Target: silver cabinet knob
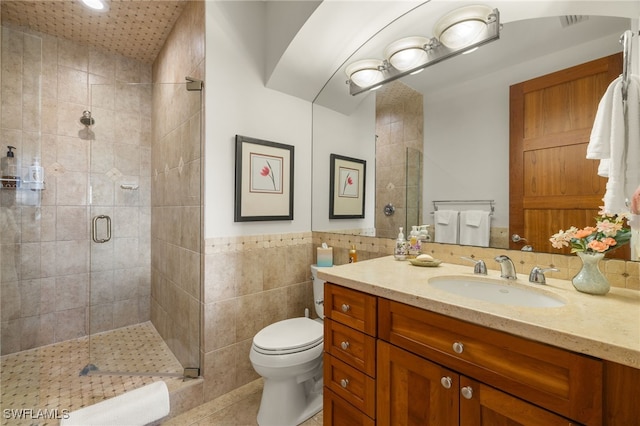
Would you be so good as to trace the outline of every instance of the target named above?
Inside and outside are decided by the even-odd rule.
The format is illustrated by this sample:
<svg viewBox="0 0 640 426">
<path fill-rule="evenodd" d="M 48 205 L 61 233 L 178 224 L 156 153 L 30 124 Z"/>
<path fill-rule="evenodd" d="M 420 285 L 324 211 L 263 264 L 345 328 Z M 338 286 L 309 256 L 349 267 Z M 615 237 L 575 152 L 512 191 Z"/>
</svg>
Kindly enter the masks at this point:
<svg viewBox="0 0 640 426">
<path fill-rule="evenodd" d="M 459 354 L 463 353 L 464 349 L 464 345 L 462 343 L 458 342 L 454 342 L 452 346 L 453 349 L 455 353 Z"/>
<path fill-rule="evenodd" d="M 462 388 L 461 391 L 462 396 L 466 399 L 472 399 L 473 395 L 473 391 L 471 387 L 472 386 L 466 386 Z"/>
<path fill-rule="evenodd" d="M 350 306 L 347 304 L 342 304 L 341 308 L 342 312 L 346 313 L 347 312 L 350 310 Z"/>
<path fill-rule="evenodd" d="M 445 376 L 446 377 L 442 377 L 440 381 L 442 385 L 445 389 L 450 389 L 452 385 L 452 381 L 451 377 Z"/>
<path fill-rule="evenodd" d="M 341 379 L 340 384 L 343 388 L 346 388 L 348 386 L 349 382 L 349 380 L 347 379 Z"/>
<path fill-rule="evenodd" d="M 343 350 L 347 350 L 348 349 L 350 345 L 348 341 L 342 341 L 340 345 Z"/>
</svg>

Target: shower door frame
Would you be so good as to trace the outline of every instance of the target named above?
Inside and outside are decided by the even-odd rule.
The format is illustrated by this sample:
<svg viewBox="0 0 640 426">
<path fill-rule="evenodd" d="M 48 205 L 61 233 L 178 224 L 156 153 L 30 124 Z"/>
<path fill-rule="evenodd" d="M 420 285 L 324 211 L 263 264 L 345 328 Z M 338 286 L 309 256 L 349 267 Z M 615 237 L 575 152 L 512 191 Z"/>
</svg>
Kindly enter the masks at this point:
<svg viewBox="0 0 640 426">
<path fill-rule="evenodd" d="M 202 291 L 202 139 L 203 86 L 200 80 L 187 77 L 187 83 L 123 83 L 91 85 L 91 110 L 95 119 L 92 129 L 96 136 L 92 144 L 91 157 L 89 217 L 92 223 L 91 260 L 88 325 L 90 361 L 81 373 L 197 377 L 200 373 L 200 339 Z M 122 368 L 114 359 L 119 352 L 101 341 L 101 332 L 107 331 L 101 321 L 102 310 L 110 311 L 112 328 L 149 321 L 183 369 L 146 367 Z M 103 93 L 114 93 L 115 99 L 134 100 L 146 97 L 151 106 L 139 105 L 139 115 L 116 109 L 111 117 L 101 104 Z M 100 110 L 114 126 L 109 140 L 100 140 Z M 104 262 L 112 266 L 110 289 L 99 277 Z M 100 164 L 99 152 L 113 152 L 113 164 Z M 140 176 L 132 175 L 132 157 L 136 157 L 136 151 L 140 156 Z M 112 306 L 98 303 L 106 288 L 107 297 L 114 296 Z M 114 204 L 109 204 L 100 199 L 106 188 Z M 126 291 L 137 291 L 137 304 L 127 297 Z M 129 123 L 140 123 L 140 131 L 126 127 Z M 127 143 L 128 131 L 140 140 Z M 137 311 L 138 321 L 131 319 L 131 311 Z M 144 261 L 135 265 L 136 257 L 143 257 Z M 157 352 L 151 345 L 146 352 Z M 127 239 L 134 247 L 127 246 Z M 138 207 L 129 206 L 130 201 Z"/>
</svg>

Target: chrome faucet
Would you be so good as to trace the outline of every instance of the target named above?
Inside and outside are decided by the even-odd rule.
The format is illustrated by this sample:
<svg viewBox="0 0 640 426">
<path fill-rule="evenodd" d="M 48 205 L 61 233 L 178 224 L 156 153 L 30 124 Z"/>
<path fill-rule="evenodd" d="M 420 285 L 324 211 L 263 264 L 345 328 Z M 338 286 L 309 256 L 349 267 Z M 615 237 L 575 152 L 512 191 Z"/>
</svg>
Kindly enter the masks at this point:
<svg viewBox="0 0 640 426">
<path fill-rule="evenodd" d="M 470 261 L 474 263 L 475 264 L 474 269 L 474 274 L 488 275 L 487 274 L 487 270 L 486 263 L 482 260 L 476 260 L 472 258 L 468 257 L 461 257 L 462 259 Z"/>
<path fill-rule="evenodd" d="M 537 284 L 546 284 L 546 279 L 544 273 L 550 271 L 558 272 L 560 270 L 556 268 L 541 268 L 538 266 L 534 266 L 529 275 L 529 282 Z"/>
<path fill-rule="evenodd" d="M 508 256 L 504 255 L 500 255 L 495 257 L 495 261 L 499 263 L 501 267 L 501 277 L 504 278 L 513 280 L 517 279 L 517 276 L 514 263 Z"/>
</svg>

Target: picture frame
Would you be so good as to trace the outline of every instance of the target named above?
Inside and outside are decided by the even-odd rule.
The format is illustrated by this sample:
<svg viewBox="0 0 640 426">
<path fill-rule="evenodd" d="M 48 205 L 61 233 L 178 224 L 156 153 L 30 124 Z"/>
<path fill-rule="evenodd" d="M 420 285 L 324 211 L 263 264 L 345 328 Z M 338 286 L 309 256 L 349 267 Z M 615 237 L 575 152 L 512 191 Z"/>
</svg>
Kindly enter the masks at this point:
<svg viewBox="0 0 640 426">
<path fill-rule="evenodd" d="M 330 184 L 329 219 L 343 219 L 364 218 L 365 195 L 366 181 L 366 161 L 336 154 L 330 154 Z"/>
<path fill-rule="evenodd" d="M 244 136 L 236 134 L 235 141 L 235 185 L 234 222 L 288 220 L 293 220 L 293 202 L 294 150 L 294 146 Z"/>
</svg>

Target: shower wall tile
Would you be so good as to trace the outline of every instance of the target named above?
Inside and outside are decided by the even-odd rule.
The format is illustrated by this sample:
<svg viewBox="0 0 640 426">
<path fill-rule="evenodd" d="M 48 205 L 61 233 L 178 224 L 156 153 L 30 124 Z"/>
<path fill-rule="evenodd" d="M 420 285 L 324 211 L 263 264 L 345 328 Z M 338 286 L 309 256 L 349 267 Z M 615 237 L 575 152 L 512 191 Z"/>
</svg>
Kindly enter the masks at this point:
<svg viewBox="0 0 640 426">
<path fill-rule="evenodd" d="M 114 270 L 106 270 L 108 271 L 92 272 L 91 275 L 91 280 L 90 303 L 91 306 L 105 304 L 115 301 L 114 288 Z"/>
<path fill-rule="evenodd" d="M 17 281 L 5 281 L 0 286 L 0 297 L 1 295 L 0 306 L 3 312 L 0 312 L 0 319 L 3 321 L 14 320 L 20 318 L 21 306 L 21 302 L 19 282 Z"/>
<path fill-rule="evenodd" d="M 89 53 L 89 65 L 88 69 L 90 73 L 98 75 L 106 78 L 110 83 L 114 83 L 115 73 L 115 67 L 116 61 L 113 55 L 105 53 L 99 51 L 91 50 Z"/>
<path fill-rule="evenodd" d="M 89 289 L 89 274 L 76 274 L 74 275 L 70 275 L 57 277 L 55 281 L 55 296 L 56 312 L 63 311 L 75 308 L 84 308 L 87 304 Z"/>
<path fill-rule="evenodd" d="M 61 39 L 58 39 L 58 65 L 64 66 L 82 71 L 88 71 L 88 63 L 89 59 L 88 50 L 86 47 L 74 42 Z"/>
<path fill-rule="evenodd" d="M 85 240 L 73 240 L 71 241 L 57 241 L 55 247 L 57 255 L 57 263 L 56 274 L 59 276 L 74 274 L 85 273 L 89 272 L 89 260 L 88 256 L 89 250 L 89 242 Z"/>
<path fill-rule="evenodd" d="M 20 263 L 21 265 L 20 280 L 27 280 L 41 277 L 41 264 L 40 243 L 23 243 L 21 246 L 21 256 Z"/>
<path fill-rule="evenodd" d="M 58 97 L 59 101 L 80 104 L 86 103 L 88 92 L 88 73 L 85 71 L 81 71 L 74 69 L 61 66 L 58 69 Z"/>
<path fill-rule="evenodd" d="M 57 197 L 56 201 L 58 205 L 86 205 L 88 188 L 87 173 L 65 171 L 65 172 L 58 175 L 56 180 L 57 188 Z"/>
<path fill-rule="evenodd" d="M 140 164 L 141 160 L 140 155 L 140 151 L 138 147 L 133 145 L 116 143 L 114 146 L 114 153 L 115 167 L 121 172 L 126 175 L 140 175 Z"/>
<path fill-rule="evenodd" d="M 45 172 L 46 190 L 38 195 L 27 193 L 23 200 L 39 200 L 39 205 L 16 205 L 12 208 L 2 209 L 0 241 L 2 281 L 16 282 L 21 291 L 18 298 L 12 297 L 10 289 L 3 291 L 19 312 L 3 306 L 3 331 L 0 343 L 3 354 L 86 334 L 92 311 L 88 306 L 95 306 L 93 330 L 105 331 L 115 327 L 114 314 L 115 310 L 131 312 L 131 316 L 122 316 L 121 323 L 145 321 L 150 317 L 150 252 L 150 194 L 139 195 L 151 187 L 151 88 L 124 84 L 114 85 L 117 72 L 120 83 L 150 81 L 151 66 L 90 49 L 82 45 L 39 34 L 25 34 L 22 30 L 3 26 L 1 74 L 0 137 L 7 143 L 18 147 L 18 155 L 24 174 L 34 156 L 40 156 Z M 104 244 L 89 244 L 90 215 L 109 214 L 120 227 L 114 230 L 114 240 Z M 91 110 L 96 122 L 92 128 L 93 140 L 84 139 L 87 129 L 79 121 L 84 110 Z M 113 277 L 116 266 L 121 273 L 121 283 L 129 287 L 118 286 L 118 299 L 114 295 Z M 122 191 L 119 185 L 124 182 L 141 183 L 139 191 Z M 89 267 L 93 268 L 95 285 L 89 302 Z M 118 144 L 120 155 L 117 171 L 114 143 Z M 92 207 L 88 206 L 89 183 L 93 191 Z M 3 192 L 0 201 L 5 208 L 5 197 Z M 55 327 L 57 332 L 47 331 L 47 326 Z M 4 318 L 16 315 L 16 320 Z"/>
<path fill-rule="evenodd" d="M 97 108 L 104 110 L 115 110 L 115 86 L 113 83 L 113 78 L 104 77 L 97 75 L 91 74 L 90 77 L 91 108 L 93 113 L 97 114 L 96 116 L 100 117 L 101 125 L 103 119 Z"/>
<path fill-rule="evenodd" d="M 86 309 L 84 308 L 78 308 L 61 311 L 55 313 L 55 331 L 54 333 L 56 342 L 77 338 L 87 334 L 86 326 Z"/>
<path fill-rule="evenodd" d="M 88 220 L 86 207 L 78 206 L 58 206 L 56 212 L 57 219 L 55 227 L 56 231 L 56 239 L 59 241 L 74 240 L 83 240 L 89 238 Z"/>
<path fill-rule="evenodd" d="M 141 103 L 143 94 L 140 89 L 140 86 L 132 85 L 116 84 L 115 95 L 115 109 L 127 115 L 122 116 L 130 121 L 124 124 L 126 128 L 129 125 L 138 125 L 139 119 L 141 112 Z"/>
<path fill-rule="evenodd" d="M 64 167 L 66 171 L 83 172 L 89 172 L 89 153 L 90 145 L 87 141 L 79 139 L 76 135 L 76 137 L 58 137 L 57 146 L 56 161 Z"/>
</svg>

